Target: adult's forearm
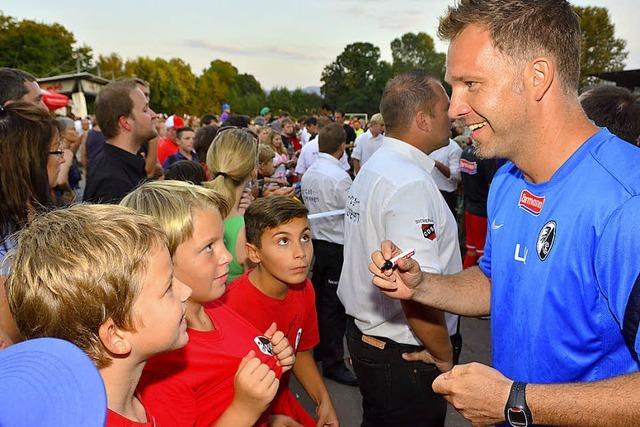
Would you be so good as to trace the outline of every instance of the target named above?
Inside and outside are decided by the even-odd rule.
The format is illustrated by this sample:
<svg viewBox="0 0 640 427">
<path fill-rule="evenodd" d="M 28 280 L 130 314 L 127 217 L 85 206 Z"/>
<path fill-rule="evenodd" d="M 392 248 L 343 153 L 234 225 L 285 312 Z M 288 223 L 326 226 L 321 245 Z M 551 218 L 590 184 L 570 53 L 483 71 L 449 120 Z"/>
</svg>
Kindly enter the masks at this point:
<svg viewBox="0 0 640 427">
<path fill-rule="evenodd" d="M 446 324 L 444 314 L 442 311 L 428 307 L 413 301 L 401 301 L 404 313 L 410 327 L 414 333 L 423 344 L 425 348 L 434 359 L 435 363 L 441 371 L 447 371 L 452 367 L 453 359 L 453 351 Z"/>
<path fill-rule="evenodd" d="M 640 373 L 634 373 L 596 382 L 584 383 L 541 385 L 532 384 L 527 385 L 526 392 L 527 403 L 533 415 L 533 422 L 537 424 L 567 426 L 571 425 L 590 426 L 630 426 L 637 425 L 640 418 Z"/>
<path fill-rule="evenodd" d="M 490 311 L 491 287 L 491 282 L 478 267 L 472 267 L 454 275 L 443 275 L 423 273 L 423 278 L 412 299 L 417 302 L 440 310 L 464 316 L 474 317 L 488 315 Z"/>
</svg>

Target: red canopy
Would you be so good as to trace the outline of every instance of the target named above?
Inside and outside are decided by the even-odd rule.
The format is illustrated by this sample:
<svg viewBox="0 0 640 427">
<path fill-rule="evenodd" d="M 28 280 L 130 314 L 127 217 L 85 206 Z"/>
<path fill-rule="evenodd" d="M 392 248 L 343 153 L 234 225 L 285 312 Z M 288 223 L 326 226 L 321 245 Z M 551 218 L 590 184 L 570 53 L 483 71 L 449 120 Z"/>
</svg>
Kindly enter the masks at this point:
<svg viewBox="0 0 640 427">
<path fill-rule="evenodd" d="M 52 111 L 68 105 L 69 99 L 68 97 L 62 94 L 54 92 L 47 90 L 42 90 L 43 94 L 43 101 L 48 108 L 48 109 Z"/>
</svg>

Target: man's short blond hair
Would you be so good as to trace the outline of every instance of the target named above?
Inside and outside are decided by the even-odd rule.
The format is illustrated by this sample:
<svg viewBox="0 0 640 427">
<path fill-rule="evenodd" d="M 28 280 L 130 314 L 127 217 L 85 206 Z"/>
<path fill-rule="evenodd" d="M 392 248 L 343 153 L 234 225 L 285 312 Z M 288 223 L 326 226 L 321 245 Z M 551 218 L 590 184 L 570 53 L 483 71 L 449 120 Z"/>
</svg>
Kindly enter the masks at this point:
<svg viewBox="0 0 640 427">
<path fill-rule="evenodd" d="M 180 181 L 165 180 L 148 182 L 139 187 L 125 197 L 120 204 L 126 206 L 144 214 L 152 216 L 158 223 L 166 235 L 170 253 L 173 257 L 178 246 L 193 236 L 193 214 L 195 209 L 205 209 L 212 208 L 218 210 L 223 218 L 228 214 L 229 204 L 220 193 L 215 190 Z"/>
<path fill-rule="evenodd" d="M 22 334 L 28 339 L 40 337 L 53 337 L 67 340 L 77 345 L 91 357 L 99 369 L 110 365 L 111 357 L 99 338 L 99 328 L 107 319 L 112 319 L 116 326 L 126 330 L 135 330 L 136 323 L 132 313 L 133 304 L 140 291 L 142 278 L 148 265 L 148 256 L 152 249 L 165 244 L 164 235 L 154 220 L 122 206 L 80 204 L 36 217 L 18 236 L 16 250 L 11 256 L 12 268 L 6 284 L 10 309 Z"/>
<path fill-rule="evenodd" d="M 369 125 L 375 124 L 379 124 L 384 125 L 385 123 L 383 117 L 381 113 L 377 113 L 373 115 L 369 121 Z"/>
</svg>

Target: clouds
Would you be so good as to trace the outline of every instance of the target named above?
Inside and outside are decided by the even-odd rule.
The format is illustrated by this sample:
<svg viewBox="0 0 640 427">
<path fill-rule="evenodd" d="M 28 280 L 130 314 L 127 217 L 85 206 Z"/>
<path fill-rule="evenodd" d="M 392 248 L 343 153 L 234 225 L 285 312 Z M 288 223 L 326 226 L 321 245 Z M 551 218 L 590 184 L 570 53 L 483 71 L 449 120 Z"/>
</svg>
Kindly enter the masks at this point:
<svg viewBox="0 0 640 427">
<path fill-rule="evenodd" d="M 249 46 L 245 44 L 236 46 L 210 42 L 205 40 L 189 39 L 182 43 L 183 47 L 205 50 L 217 54 L 226 54 L 231 56 L 256 57 L 279 59 L 290 61 L 313 62 L 319 62 L 327 61 L 328 58 L 317 54 L 315 49 L 306 49 L 289 46 L 284 47 L 279 45 L 273 46 L 268 45 L 256 46 L 257 45 Z"/>
</svg>

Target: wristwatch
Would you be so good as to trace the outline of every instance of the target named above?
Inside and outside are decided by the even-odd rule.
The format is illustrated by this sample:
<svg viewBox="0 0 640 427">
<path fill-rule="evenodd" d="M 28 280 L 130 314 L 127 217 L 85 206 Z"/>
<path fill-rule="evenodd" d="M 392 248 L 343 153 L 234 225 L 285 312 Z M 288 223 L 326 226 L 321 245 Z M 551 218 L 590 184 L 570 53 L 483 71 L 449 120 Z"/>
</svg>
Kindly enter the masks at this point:
<svg viewBox="0 0 640 427">
<path fill-rule="evenodd" d="M 532 425 L 532 414 L 526 402 L 525 389 L 527 384 L 520 382 L 513 382 L 510 392 L 510 394 L 505 407 L 505 417 L 510 426 L 517 427 L 527 427 Z"/>
</svg>

